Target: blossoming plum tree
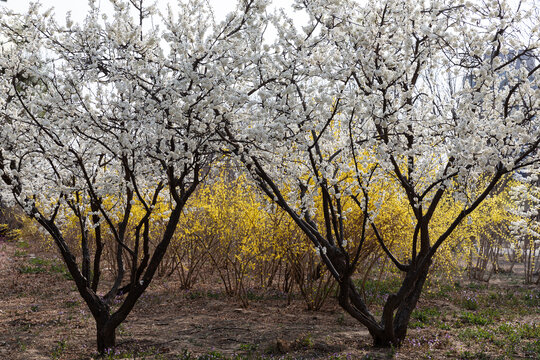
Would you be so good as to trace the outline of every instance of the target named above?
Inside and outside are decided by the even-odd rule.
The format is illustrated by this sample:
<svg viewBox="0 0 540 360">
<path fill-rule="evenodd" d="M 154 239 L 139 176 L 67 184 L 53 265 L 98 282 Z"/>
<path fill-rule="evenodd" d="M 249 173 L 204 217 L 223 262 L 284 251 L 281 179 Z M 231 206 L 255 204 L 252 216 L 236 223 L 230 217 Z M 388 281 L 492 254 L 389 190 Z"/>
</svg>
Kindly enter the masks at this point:
<svg viewBox="0 0 540 360">
<path fill-rule="evenodd" d="M 229 151 L 244 163 L 261 189 L 276 203 L 286 211 L 309 238 L 340 285 L 339 301 L 344 310 L 368 328 L 377 346 L 401 345 L 405 337 L 410 316 L 418 301 L 435 255 L 454 231 L 498 186 L 507 174 L 539 162 L 540 126 L 538 114 L 540 106 L 539 23 L 537 14 L 501 0 L 477 4 L 473 2 L 435 1 L 424 2 L 391 0 L 363 5 L 355 1 L 304 1 L 296 1 L 296 6 L 310 14 L 310 23 L 297 32 L 289 19 L 275 19 L 278 38 L 252 70 L 252 77 L 245 80 L 246 110 L 228 120 L 220 131 Z M 372 233 L 386 255 L 403 275 L 402 286 L 386 300 L 380 321 L 371 313 L 353 282 L 353 276 L 368 233 Z M 378 221 L 380 203 L 386 197 L 402 197 L 408 205 L 412 230 L 402 234 L 409 239 L 409 251 L 404 255 L 395 255 L 389 248 Z M 344 227 L 346 202 L 353 202 L 363 213 L 360 241 L 352 247 Z M 443 201 L 453 201 L 460 209 L 438 232 L 431 225 L 441 214 Z M 396 184 L 399 191 L 389 191 L 381 196 L 373 197 L 373 189 L 384 189 L 384 184 Z M 527 57 L 535 65 L 529 69 L 518 65 Z M 481 188 L 480 177 L 489 179 Z"/>
<path fill-rule="evenodd" d="M 127 317 L 137 300 L 149 285 L 167 249 L 186 202 L 206 174 L 213 157 L 213 131 L 222 116 L 233 110 L 228 99 L 228 87 L 236 81 L 241 71 L 245 44 L 254 42 L 246 25 L 254 26 L 264 6 L 257 0 L 244 1 L 220 24 L 215 24 L 211 12 L 198 1 L 179 2 L 179 12 L 169 10 L 163 17 L 164 30 L 149 25 L 148 17 L 158 16 L 155 8 L 143 6 L 143 1 L 112 1 L 114 13 L 108 16 L 101 13 L 94 1 L 90 1 L 91 10 L 83 24 L 75 24 L 68 15 L 65 25 L 59 25 L 49 11 L 44 13 L 34 5 L 25 16 L 4 11 L 1 16 L 0 37 L 3 42 L 0 58 L 0 102 L 2 125 L 0 129 L 0 190 L 3 199 L 19 205 L 52 237 L 80 293 L 97 323 L 97 348 L 100 353 L 115 346 L 115 329 Z M 164 215 L 154 210 L 164 199 L 168 199 L 167 225 L 158 238 L 151 238 L 154 217 Z M 68 217 L 77 219 L 80 238 L 72 247 L 64 236 Z M 113 251 L 116 261 L 113 276 L 102 269 L 104 248 Z"/>
</svg>

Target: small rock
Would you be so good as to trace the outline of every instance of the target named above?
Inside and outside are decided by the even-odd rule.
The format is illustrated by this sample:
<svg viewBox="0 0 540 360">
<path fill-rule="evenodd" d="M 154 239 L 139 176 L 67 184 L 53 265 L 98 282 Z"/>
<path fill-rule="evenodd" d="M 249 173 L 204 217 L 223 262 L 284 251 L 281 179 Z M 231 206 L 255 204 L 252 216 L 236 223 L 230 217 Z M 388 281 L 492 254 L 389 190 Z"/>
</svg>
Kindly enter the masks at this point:
<svg viewBox="0 0 540 360">
<path fill-rule="evenodd" d="M 282 339 L 277 339 L 276 344 L 277 350 L 281 353 L 287 353 L 291 351 L 291 344 L 288 342 Z"/>
</svg>

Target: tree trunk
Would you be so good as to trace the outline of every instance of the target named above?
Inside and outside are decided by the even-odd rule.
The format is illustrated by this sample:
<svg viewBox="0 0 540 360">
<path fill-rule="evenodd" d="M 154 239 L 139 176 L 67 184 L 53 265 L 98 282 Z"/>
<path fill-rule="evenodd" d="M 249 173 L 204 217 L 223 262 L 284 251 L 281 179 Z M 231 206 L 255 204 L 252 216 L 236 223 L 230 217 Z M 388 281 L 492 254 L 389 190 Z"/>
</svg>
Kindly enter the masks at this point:
<svg viewBox="0 0 540 360">
<path fill-rule="evenodd" d="M 108 315 L 96 320 L 97 334 L 97 346 L 99 354 L 104 354 L 109 350 L 115 347 L 116 336 L 115 332 L 117 328 L 109 321 L 109 317 Z"/>
<path fill-rule="evenodd" d="M 374 347 L 399 347 L 405 339 L 410 318 L 411 313 L 415 309 L 423 288 L 431 262 L 427 261 L 421 268 L 418 267 L 409 269 L 399 291 L 395 294 L 390 295 L 385 305 L 385 310 L 380 322 L 376 321 L 370 313 L 360 294 L 355 288 L 354 284 L 350 278 L 346 276 L 340 283 L 340 288 L 339 301 L 342 308 L 365 326 L 366 326 L 373 340 Z"/>
<path fill-rule="evenodd" d="M 406 336 L 411 314 L 415 308 L 421 295 L 423 287 L 428 275 L 429 265 L 420 271 L 417 277 L 412 290 L 401 302 L 394 318 L 394 327 L 395 341 L 397 345 L 401 345 Z"/>
<path fill-rule="evenodd" d="M 395 337 L 389 336 L 386 331 L 385 333 L 376 335 L 372 333 L 371 334 L 373 341 L 373 345 L 374 347 L 387 348 L 394 346 L 395 347 L 399 346 L 399 342 L 398 344 Z"/>
</svg>

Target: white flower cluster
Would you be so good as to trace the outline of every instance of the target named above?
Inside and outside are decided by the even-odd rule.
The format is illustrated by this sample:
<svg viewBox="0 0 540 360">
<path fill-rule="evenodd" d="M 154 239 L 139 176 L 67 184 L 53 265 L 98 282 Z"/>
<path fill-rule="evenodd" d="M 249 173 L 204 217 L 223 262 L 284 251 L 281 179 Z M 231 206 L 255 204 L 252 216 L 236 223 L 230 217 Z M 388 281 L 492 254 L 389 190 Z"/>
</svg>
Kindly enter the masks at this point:
<svg viewBox="0 0 540 360">
<path fill-rule="evenodd" d="M 298 2 L 294 6 L 310 15 L 309 24 L 299 31 L 285 14 L 266 15 L 265 0 L 244 2 L 219 25 L 204 1 L 181 1 L 179 13 L 169 9 L 163 17 L 164 30 L 141 24 L 126 8 L 127 2 L 115 1 L 115 14 L 103 17 L 95 6 L 82 25 L 68 18 L 64 27 L 34 5 L 26 16 L 5 13 L 0 16 L 0 40 L 13 45 L 2 47 L 0 54 L 0 179 L 1 198 L 23 203 L 23 199 L 37 198 L 49 216 L 58 200 L 81 196 L 84 204 L 114 194 L 123 206 L 142 199 L 151 200 L 151 188 L 159 183 L 192 183 L 196 172 L 223 153 L 234 156 L 260 181 L 263 175 L 272 180 L 270 198 L 278 202 L 277 189 L 287 189 L 285 199 L 303 220 L 319 216 L 318 200 L 322 198 L 329 210 L 324 215 L 335 233 L 347 214 L 341 204 L 354 199 L 373 223 L 382 205 L 368 198 L 373 188 L 383 191 L 388 178 L 401 186 L 402 193 L 388 192 L 377 198 L 383 201 L 390 196 L 407 196 L 413 214 L 422 214 L 449 188 L 457 201 L 469 205 L 465 190 L 482 175 L 509 172 L 539 161 L 540 113 L 540 31 L 534 13 L 515 9 L 503 1 L 500 12 L 493 14 L 475 5 L 454 6 L 453 1 L 386 1 L 372 5 L 354 1 L 320 1 Z M 278 33 L 274 42 L 264 40 L 264 30 L 272 24 Z"/>
</svg>

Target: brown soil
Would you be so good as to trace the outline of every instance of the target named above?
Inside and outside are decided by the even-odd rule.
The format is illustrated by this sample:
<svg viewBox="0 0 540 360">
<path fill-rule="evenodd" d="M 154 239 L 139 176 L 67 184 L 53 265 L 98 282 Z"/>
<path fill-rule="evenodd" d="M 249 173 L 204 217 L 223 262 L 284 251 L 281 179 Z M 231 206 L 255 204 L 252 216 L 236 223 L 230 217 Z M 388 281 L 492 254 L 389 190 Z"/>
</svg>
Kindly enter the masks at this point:
<svg viewBox="0 0 540 360">
<path fill-rule="evenodd" d="M 293 300 L 289 306 L 286 299 L 268 299 L 252 301 L 248 308 L 241 308 L 237 301 L 219 293 L 206 294 L 205 290 L 183 291 L 175 289 L 174 283 L 155 282 L 142 297 L 128 318 L 117 331 L 117 343 L 121 352 L 158 352 L 166 358 L 175 358 L 187 350 L 194 355 L 217 351 L 224 355 L 243 354 L 250 352 L 279 354 L 287 352 L 292 357 L 324 358 L 334 353 L 351 353 L 359 356 L 365 352 L 360 348 L 369 347 L 370 340 L 366 330 L 360 327 L 351 319 L 344 319 L 335 304 L 330 304 L 320 311 L 312 312 L 304 310 L 304 303 L 300 300 Z M 49 359 L 57 356 L 61 359 L 89 359 L 95 355 L 95 324 L 86 306 L 79 296 L 73 283 L 56 273 L 22 274 L 19 269 L 29 257 L 14 256 L 16 249 L 13 243 L 1 242 L 0 250 L 0 359 Z"/>
<path fill-rule="evenodd" d="M 118 351 L 125 354 L 146 352 L 146 359 L 178 359 L 186 351 L 194 355 L 216 351 L 224 355 L 244 354 L 247 359 L 262 355 L 294 359 L 330 359 L 339 354 L 341 359 L 381 359 L 385 358 L 410 359 L 422 358 L 426 355 L 415 349 L 415 345 L 409 342 L 396 352 L 389 349 L 378 349 L 371 347 L 371 340 L 367 331 L 338 307 L 334 298 L 330 299 L 322 310 L 316 312 L 306 311 L 304 303 L 297 299 L 288 304 L 288 300 L 269 295 L 252 302 L 248 308 L 241 308 L 237 301 L 217 292 L 208 294 L 204 288 L 191 291 L 179 291 L 172 282 L 156 281 L 142 297 L 128 318 L 117 331 Z M 73 283 L 57 273 L 49 272 L 25 275 L 19 270 L 31 255 L 15 256 L 15 243 L 0 242 L 0 359 L 95 359 L 95 327 L 93 319 L 76 291 Z M 464 346 L 444 329 L 410 329 L 409 338 L 446 339 L 431 350 L 432 358 L 445 359 L 449 349 L 458 354 Z M 436 298 L 428 304 L 450 313 L 454 305 Z"/>
</svg>

